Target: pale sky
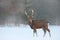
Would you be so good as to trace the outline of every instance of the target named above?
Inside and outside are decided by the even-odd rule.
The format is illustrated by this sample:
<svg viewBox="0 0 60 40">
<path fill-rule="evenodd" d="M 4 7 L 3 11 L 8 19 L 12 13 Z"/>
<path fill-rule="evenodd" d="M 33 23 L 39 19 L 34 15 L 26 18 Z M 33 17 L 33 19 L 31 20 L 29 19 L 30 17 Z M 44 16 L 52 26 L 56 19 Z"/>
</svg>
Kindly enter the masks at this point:
<svg viewBox="0 0 60 40">
<path fill-rule="evenodd" d="M 12 27 L 14 26 L 9 27 L 5 26 L 7 27 L 0 27 L 0 40 L 60 40 L 60 26 L 51 26 L 50 24 L 49 28 L 51 31 L 51 39 L 49 36 L 48 31 L 45 36 L 44 38 L 43 35 L 44 34 L 42 29 L 38 29 L 37 31 L 38 35 L 38 37 L 34 36 L 36 37 L 33 37 L 33 32 L 31 28 L 27 25 L 22 25 L 19 27 L 14 27 L 16 26 Z"/>
</svg>

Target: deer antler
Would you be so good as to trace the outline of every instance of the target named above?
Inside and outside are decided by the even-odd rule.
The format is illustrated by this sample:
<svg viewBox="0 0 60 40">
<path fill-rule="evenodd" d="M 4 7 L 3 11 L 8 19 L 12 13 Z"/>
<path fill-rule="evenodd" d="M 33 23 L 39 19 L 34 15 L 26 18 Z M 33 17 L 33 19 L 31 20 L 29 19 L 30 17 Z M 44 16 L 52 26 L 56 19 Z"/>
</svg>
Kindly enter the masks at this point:
<svg viewBox="0 0 60 40">
<path fill-rule="evenodd" d="M 32 8 L 32 17 L 34 14 L 34 10 Z"/>
<path fill-rule="evenodd" d="M 27 15 L 27 12 L 25 10 L 25 15 Z"/>
<path fill-rule="evenodd" d="M 28 10 L 32 12 L 31 16 L 35 15 L 34 14 L 34 10 L 32 9 L 30 9 Z M 25 10 L 25 14 L 28 18 L 29 16 Z"/>
<path fill-rule="evenodd" d="M 29 16 L 25 10 L 25 14 L 28 18 Z"/>
<path fill-rule="evenodd" d="M 30 9 L 28 10 L 32 12 L 31 16 L 35 15 L 34 14 L 34 10 L 32 9 Z"/>
</svg>

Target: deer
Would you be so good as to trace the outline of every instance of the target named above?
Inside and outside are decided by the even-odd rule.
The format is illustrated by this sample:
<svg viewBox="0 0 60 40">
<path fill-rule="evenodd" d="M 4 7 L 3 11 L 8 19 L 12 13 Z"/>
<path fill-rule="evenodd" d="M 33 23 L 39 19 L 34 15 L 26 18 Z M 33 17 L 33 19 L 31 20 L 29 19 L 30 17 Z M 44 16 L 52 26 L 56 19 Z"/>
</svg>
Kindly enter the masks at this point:
<svg viewBox="0 0 60 40">
<path fill-rule="evenodd" d="M 43 38 L 45 35 L 47 30 L 49 33 L 50 38 L 51 37 L 50 30 L 48 27 L 48 22 L 47 21 L 42 19 L 38 20 L 34 19 L 36 20 L 33 19 L 34 11 L 33 9 L 28 9 L 31 10 L 31 15 L 28 15 L 27 11 L 25 11 L 25 14 L 27 17 L 29 25 L 31 28 L 32 30 L 33 28 L 33 34 L 35 34 L 35 32 L 37 36 L 37 28 L 38 29 L 43 29 L 44 33 Z"/>
</svg>

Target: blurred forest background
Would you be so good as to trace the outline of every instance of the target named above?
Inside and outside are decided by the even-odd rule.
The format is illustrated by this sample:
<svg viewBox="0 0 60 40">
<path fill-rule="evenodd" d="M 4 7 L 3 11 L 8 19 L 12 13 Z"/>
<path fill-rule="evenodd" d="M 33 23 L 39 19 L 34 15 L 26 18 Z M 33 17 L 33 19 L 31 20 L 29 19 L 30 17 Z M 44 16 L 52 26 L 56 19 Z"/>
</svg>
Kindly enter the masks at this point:
<svg viewBox="0 0 60 40">
<path fill-rule="evenodd" d="M 34 15 L 34 19 L 39 19 L 37 20 L 43 19 L 47 20 L 50 24 L 51 25 L 60 25 L 60 0 L 0 0 L 0 25 L 11 24 L 27 24 L 28 22 L 27 23 L 27 18 L 25 14 L 24 13 L 25 10 L 32 9 L 35 11 Z"/>
</svg>

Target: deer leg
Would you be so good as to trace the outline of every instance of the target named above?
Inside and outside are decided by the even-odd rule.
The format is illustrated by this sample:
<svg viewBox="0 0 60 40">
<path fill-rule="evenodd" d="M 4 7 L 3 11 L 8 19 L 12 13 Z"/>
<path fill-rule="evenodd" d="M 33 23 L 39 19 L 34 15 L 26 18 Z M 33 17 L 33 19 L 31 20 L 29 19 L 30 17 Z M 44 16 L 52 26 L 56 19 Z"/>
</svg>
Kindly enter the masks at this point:
<svg viewBox="0 0 60 40">
<path fill-rule="evenodd" d="M 50 30 L 49 29 L 45 29 L 49 32 L 49 36 L 51 37 Z"/>
<path fill-rule="evenodd" d="M 34 36 L 35 32 L 37 37 L 37 33 L 36 29 L 33 29 L 33 34 L 34 32 L 33 36 Z"/>
<path fill-rule="evenodd" d="M 43 37 L 45 37 L 46 31 L 43 27 L 44 34 Z"/>
</svg>

